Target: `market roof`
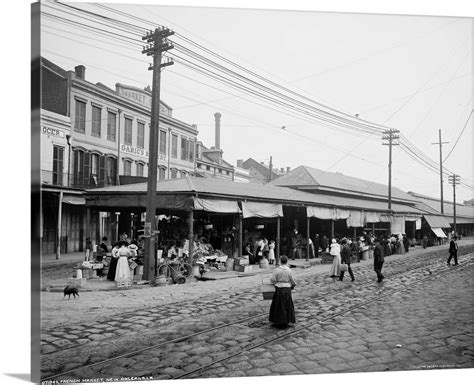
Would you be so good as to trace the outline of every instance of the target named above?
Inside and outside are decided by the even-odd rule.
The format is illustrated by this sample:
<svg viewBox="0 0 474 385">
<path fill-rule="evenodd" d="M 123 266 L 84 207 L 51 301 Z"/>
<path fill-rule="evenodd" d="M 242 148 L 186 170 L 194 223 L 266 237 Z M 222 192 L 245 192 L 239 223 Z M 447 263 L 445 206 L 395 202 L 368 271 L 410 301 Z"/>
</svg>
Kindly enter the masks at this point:
<svg viewBox="0 0 474 385">
<path fill-rule="evenodd" d="M 427 221 L 431 228 L 449 228 L 451 227 L 448 221 L 448 218 L 444 216 L 438 215 L 424 215 L 425 220 Z"/>
<path fill-rule="evenodd" d="M 366 180 L 344 175 L 341 173 L 334 173 L 321 170 L 306 166 L 299 166 L 288 173 L 269 183 L 278 186 L 283 186 L 304 189 L 326 190 L 348 194 L 353 194 L 369 196 L 382 197 L 386 199 L 388 186 Z M 417 199 L 397 188 L 392 186 L 392 199 L 397 199 L 412 202 Z"/>
<path fill-rule="evenodd" d="M 436 198 L 430 197 L 413 192 L 407 192 L 420 202 L 416 206 L 422 210 L 425 210 L 434 214 L 441 214 L 441 207 L 440 200 Z M 471 219 L 470 223 L 474 223 L 474 207 L 460 204 L 456 204 L 456 217 L 462 217 L 465 219 Z M 454 221 L 452 218 L 454 214 L 453 202 L 447 201 L 445 199 L 443 206 L 444 215 L 450 216 L 450 221 Z"/>
<path fill-rule="evenodd" d="M 157 196 L 167 197 L 166 202 L 176 201 L 176 196 L 195 196 L 240 201 L 271 202 L 280 203 L 288 205 L 308 205 L 353 208 L 360 209 L 387 212 L 387 203 L 383 201 L 378 201 L 359 198 L 351 198 L 334 196 L 327 194 L 315 194 L 278 186 L 239 182 L 215 178 L 203 178 L 186 176 L 185 178 L 157 181 Z M 125 195 L 130 202 L 130 206 L 145 207 L 147 183 L 134 184 L 91 189 L 86 191 L 86 200 L 90 206 L 102 206 L 112 207 L 119 202 L 124 203 L 124 199 L 119 197 Z M 420 210 L 411 206 L 394 203 L 392 207 L 393 212 L 423 214 Z"/>
</svg>

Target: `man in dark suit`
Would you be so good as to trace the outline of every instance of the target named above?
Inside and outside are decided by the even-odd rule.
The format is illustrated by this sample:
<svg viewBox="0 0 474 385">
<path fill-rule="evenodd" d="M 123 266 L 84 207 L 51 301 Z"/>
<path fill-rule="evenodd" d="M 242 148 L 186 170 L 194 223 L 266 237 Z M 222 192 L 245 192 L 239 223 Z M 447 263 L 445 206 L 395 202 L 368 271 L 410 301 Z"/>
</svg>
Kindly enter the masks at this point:
<svg viewBox="0 0 474 385">
<path fill-rule="evenodd" d="M 384 249 L 382 245 L 381 246 L 380 241 L 379 239 L 375 239 L 374 258 L 374 271 L 376 272 L 377 276 L 377 282 L 381 282 L 385 278 L 382 273 L 382 269 L 384 261 Z"/>
<path fill-rule="evenodd" d="M 449 251 L 449 257 L 447 261 L 447 264 L 450 265 L 450 262 L 453 257 L 454 259 L 454 265 L 458 265 L 457 254 L 458 245 L 457 244 L 457 235 L 453 236 L 450 242 Z"/>
<path fill-rule="evenodd" d="M 342 263 L 347 265 L 347 269 L 351 277 L 351 281 L 355 280 L 353 272 L 350 265 L 351 263 L 351 251 L 346 238 L 343 238 L 341 241 L 342 248 L 341 251 L 341 261 Z M 341 268 L 341 272 L 339 278 L 340 281 L 343 281 L 344 273 L 344 272 Z"/>
</svg>

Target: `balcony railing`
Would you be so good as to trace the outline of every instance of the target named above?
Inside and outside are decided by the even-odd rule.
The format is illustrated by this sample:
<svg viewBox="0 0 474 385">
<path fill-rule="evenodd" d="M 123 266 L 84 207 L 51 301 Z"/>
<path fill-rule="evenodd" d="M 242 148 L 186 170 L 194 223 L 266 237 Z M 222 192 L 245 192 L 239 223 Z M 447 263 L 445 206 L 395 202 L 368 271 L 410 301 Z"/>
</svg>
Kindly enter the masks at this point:
<svg viewBox="0 0 474 385">
<path fill-rule="evenodd" d="M 44 185 L 49 185 L 57 187 L 67 187 L 83 189 L 88 189 L 109 186 L 116 185 L 116 175 L 106 176 L 105 180 L 99 180 L 98 176 L 91 175 L 87 175 L 87 176 L 82 173 L 72 174 L 68 177 L 68 173 L 60 173 L 54 172 L 47 170 L 41 170 L 41 183 Z"/>
</svg>

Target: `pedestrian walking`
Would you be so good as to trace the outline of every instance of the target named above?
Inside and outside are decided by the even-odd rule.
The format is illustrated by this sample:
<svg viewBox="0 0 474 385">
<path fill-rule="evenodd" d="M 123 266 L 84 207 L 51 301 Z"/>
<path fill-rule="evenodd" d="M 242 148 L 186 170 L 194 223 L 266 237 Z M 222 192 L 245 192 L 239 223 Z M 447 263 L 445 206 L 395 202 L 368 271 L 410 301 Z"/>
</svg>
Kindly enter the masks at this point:
<svg viewBox="0 0 474 385">
<path fill-rule="evenodd" d="M 288 258 L 283 255 L 280 260 L 281 266 L 275 269 L 270 280 L 275 286 L 275 290 L 270 308 L 269 321 L 277 327 L 284 328 L 290 323 L 295 323 L 295 317 L 294 304 L 293 304 L 291 292 L 296 285 L 291 271 L 287 264 Z"/>
<path fill-rule="evenodd" d="M 449 252 L 449 257 L 447 261 L 447 264 L 450 265 L 450 261 L 454 258 L 454 265 L 458 265 L 457 253 L 458 247 L 457 241 L 457 237 L 455 234 L 450 241 Z"/>
<path fill-rule="evenodd" d="M 128 281 L 131 277 L 130 270 L 128 262 L 128 257 L 131 257 L 133 254 L 128 247 L 128 243 L 125 241 L 121 241 L 120 247 L 117 252 L 118 256 L 119 256 L 117 264 L 116 272 L 115 277 L 115 281 L 119 282 L 124 281 Z"/>
<path fill-rule="evenodd" d="M 337 242 L 336 239 L 332 239 L 332 242 L 330 248 L 330 253 L 333 257 L 333 262 L 329 274 L 331 278 L 334 278 L 340 275 L 341 259 L 340 250 L 340 246 Z"/>
<path fill-rule="evenodd" d="M 353 272 L 351 268 L 351 252 L 349 247 L 347 243 L 347 239 L 343 238 L 341 241 L 342 246 L 341 253 L 341 258 L 342 264 L 348 265 L 347 266 L 347 270 L 349 273 L 351 277 L 351 281 L 354 281 L 355 279 Z M 346 268 L 341 266 L 341 271 L 339 276 L 339 280 L 343 282 L 343 279 Z"/>
<path fill-rule="evenodd" d="M 374 271 L 376 272 L 377 276 L 377 282 L 381 282 L 385 278 L 382 273 L 382 269 L 384 262 L 384 249 L 379 240 L 377 239 L 375 240 L 374 257 Z"/>
<path fill-rule="evenodd" d="M 403 234 L 403 243 L 405 250 L 406 253 L 410 252 L 409 251 L 410 242 L 407 236 L 405 235 L 407 234 Z"/>
<path fill-rule="evenodd" d="M 113 281 L 115 280 L 117 265 L 119 257 L 118 251 L 121 245 L 121 242 L 118 242 L 113 245 L 113 247 L 111 251 L 111 256 L 107 278 L 108 280 Z"/>
</svg>

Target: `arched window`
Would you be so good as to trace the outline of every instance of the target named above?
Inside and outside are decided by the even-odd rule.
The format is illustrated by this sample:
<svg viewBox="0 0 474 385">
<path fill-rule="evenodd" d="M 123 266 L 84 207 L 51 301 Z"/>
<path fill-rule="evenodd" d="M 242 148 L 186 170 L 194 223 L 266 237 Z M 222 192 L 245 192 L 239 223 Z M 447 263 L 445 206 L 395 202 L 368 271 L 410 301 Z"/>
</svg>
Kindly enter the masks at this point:
<svg viewBox="0 0 474 385">
<path fill-rule="evenodd" d="M 131 169 L 132 161 L 127 159 L 124 159 L 123 162 L 123 175 L 127 176 L 131 176 Z"/>
</svg>

